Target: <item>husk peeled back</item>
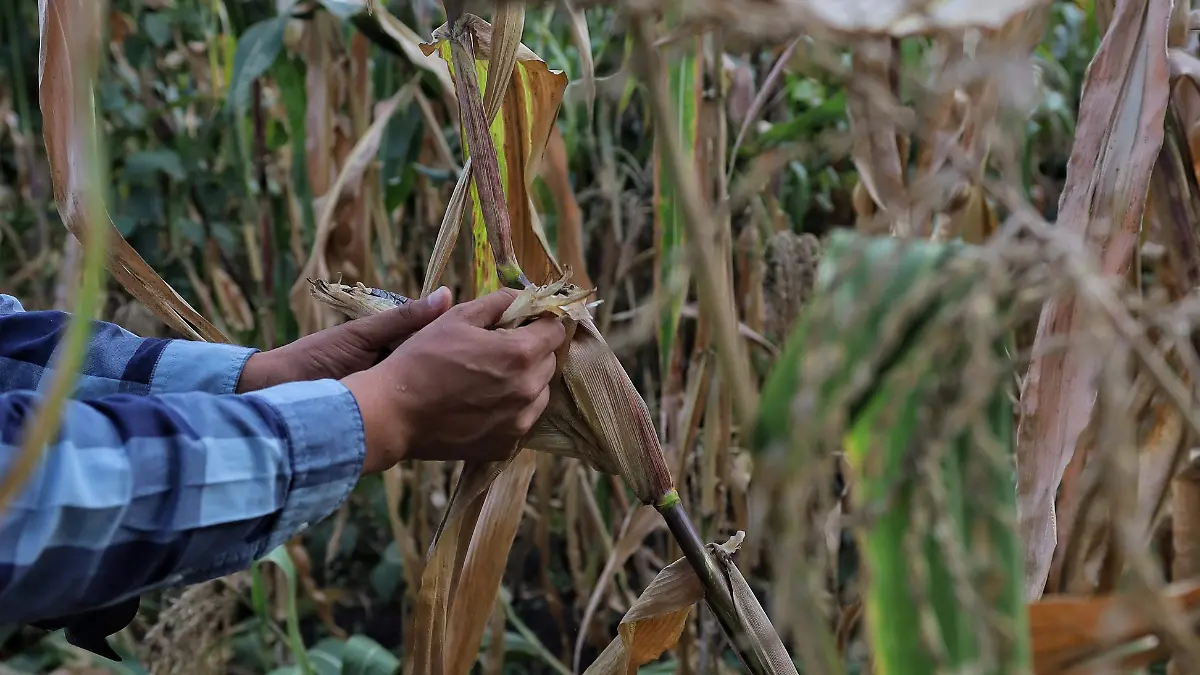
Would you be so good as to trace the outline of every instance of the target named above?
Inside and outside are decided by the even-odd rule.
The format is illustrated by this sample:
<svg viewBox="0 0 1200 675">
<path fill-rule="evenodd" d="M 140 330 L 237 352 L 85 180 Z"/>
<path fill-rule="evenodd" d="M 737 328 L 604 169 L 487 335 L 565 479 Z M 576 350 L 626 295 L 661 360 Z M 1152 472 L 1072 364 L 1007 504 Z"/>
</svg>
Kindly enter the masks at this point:
<svg viewBox="0 0 1200 675">
<path fill-rule="evenodd" d="M 514 328 L 546 315 L 561 317 L 569 335 L 558 357 L 558 371 L 552 379 L 550 403 L 520 447 L 580 459 L 602 473 L 621 476 L 644 504 L 656 505 L 675 488 L 647 406 L 613 352 L 592 321 L 585 299 L 592 293 L 569 284 L 564 280 L 522 291 L 502 317 L 497 328 Z M 309 279 L 313 297 L 352 318 L 361 318 L 406 304 L 409 300 L 403 296 L 359 284 L 354 286 Z"/>
</svg>

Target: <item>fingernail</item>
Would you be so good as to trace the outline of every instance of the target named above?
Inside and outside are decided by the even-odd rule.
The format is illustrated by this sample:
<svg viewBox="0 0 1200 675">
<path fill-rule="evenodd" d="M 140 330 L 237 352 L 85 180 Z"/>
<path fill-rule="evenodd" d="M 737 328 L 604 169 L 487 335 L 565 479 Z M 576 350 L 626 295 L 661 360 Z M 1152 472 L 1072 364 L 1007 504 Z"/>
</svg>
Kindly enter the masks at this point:
<svg viewBox="0 0 1200 675">
<path fill-rule="evenodd" d="M 451 294 L 449 288 L 445 286 L 441 286 L 431 293 L 425 300 L 428 305 L 434 308 L 443 309 L 449 306 L 451 298 Z"/>
</svg>

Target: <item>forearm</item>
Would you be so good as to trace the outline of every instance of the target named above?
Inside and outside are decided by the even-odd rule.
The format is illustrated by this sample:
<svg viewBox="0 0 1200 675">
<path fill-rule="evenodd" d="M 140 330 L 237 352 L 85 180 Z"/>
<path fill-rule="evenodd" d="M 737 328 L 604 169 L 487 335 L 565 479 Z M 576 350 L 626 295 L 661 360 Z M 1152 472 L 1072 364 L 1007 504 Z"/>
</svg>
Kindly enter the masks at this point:
<svg viewBox="0 0 1200 675">
<path fill-rule="evenodd" d="M 74 394 L 77 398 L 93 398 L 116 394 L 148 395 L 195 391 L 213 394 L 228 394 L 236 391 L 247 361 L 257 350 L 237 346 L 139 337 L 112 323 L 93 321 L 94 331 L 87 347 Z M 0 393 L 38 389 L 70 320 L 70 314 L 56 311 L 25 312 L 14 299 L 0 295 Z"/>
<path fill-rule="evenodd" d="M 114 396 L 67 403 L 59 435 L 13 504 L 0 517 L 0 622 L 28 622 L 76 613 L 160 587 L 195 583 L 237 571 L 337 508 L 360 476 L 364 455 L 364 431 L 356 402 L 344 386 L 333 380 L 282 385 L 247 395 L 170 394 L 158 396 Z M 26 391 L 0 395 L 0 475 L 13 467 L 20 427 L 36 411 L 36 395 Z"/>
</svg>

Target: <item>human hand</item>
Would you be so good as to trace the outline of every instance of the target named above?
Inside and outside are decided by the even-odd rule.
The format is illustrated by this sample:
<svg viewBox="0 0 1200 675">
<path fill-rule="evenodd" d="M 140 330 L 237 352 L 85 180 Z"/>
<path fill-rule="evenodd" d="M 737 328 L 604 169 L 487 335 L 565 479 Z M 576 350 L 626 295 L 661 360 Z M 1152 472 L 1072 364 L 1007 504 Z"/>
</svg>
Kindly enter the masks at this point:
<svg viewBox="0 0 1200 675">
<path fill-rule="evenodd" d="M 253 354 L 247 361 L 238 384 L 237 393 L 244 393 L 287 382 L 326 379 L 341 379 L 353 373 L 368 369 L 382 361 L 382 357 L 412 335 L 429 324 L 451 307 L 451 295 L 448 288 L 442 287 L 425 298 L 378 314 L 354 320 L 317 332 L 275 349 Z"/>
<path fill-rule="evenodd" d="M 402 459 L 435 460 L 500 460 L 508 457 L 544 411 L 549 400 L 549 384 L 556 367 L 555 352 L 565 340 L 565 328 L 559 319 L 545 318 L 516 329 L 492 329 L 515 298 L 516 292 L 504 289 L 453 307 L 408 340 L 377 366 L 342 379 L 359 403 L 366 429 L 367 457 L 364 474 L 384 470 Z"/>
</svg>

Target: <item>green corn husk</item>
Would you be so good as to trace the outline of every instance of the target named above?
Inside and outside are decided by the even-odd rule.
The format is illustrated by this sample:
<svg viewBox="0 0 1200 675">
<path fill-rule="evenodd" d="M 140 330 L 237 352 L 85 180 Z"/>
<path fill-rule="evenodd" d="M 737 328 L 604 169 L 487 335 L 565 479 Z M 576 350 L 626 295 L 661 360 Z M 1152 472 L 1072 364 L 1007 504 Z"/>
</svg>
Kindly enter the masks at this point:
<svg viewBox="0 0 1200 675">
<path fill-rule="evenodd" d="M 844 450 L 865 583 L 863 598 L 869 644 L 876 674 L 924 674 L 970 668 L 970 672 L 1004 674 L 1031 672 L 1028 621 L 1022 587 L 1022 558 L 1015 530 L 1016 496 L 1012 441 L 1011 372 L 1006 364 L 1007 319 L 1017 284 L 992 251 L 962 244 L 864 237 L 844 230 L 833 233 L 818 273 L 816 296 L 800 317 L 775 370 L 766 383 L 754 442 L 760 461 L 780 484 L 807 469 L 801 465 Z"/>
</svg>

